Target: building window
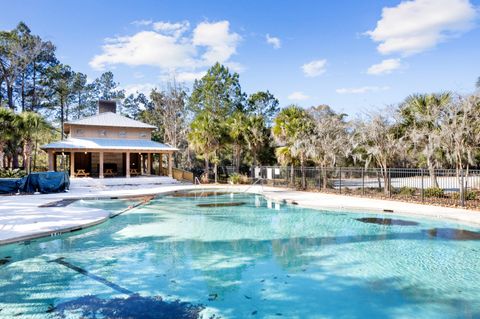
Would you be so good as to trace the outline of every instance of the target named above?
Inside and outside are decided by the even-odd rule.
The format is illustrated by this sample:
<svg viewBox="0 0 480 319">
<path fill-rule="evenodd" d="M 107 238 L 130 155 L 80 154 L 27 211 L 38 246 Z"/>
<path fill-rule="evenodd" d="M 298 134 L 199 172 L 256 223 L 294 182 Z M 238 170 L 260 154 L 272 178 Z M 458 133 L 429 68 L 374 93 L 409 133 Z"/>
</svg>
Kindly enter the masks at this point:
<svg viewBox="0 0 480 319">
<path fill-rule="evenodd" d="M 122 137 L 123 138 L 127 136 L 127 132 L 125 131 L 120 131 L 119 133 L 119 137 Z"/>
<path fill-rule="evenodd" d="M 84 134 L 84 130 L 82 129 L 76 129 L 76 135 L 79 136 L 83 136 Z"/>
<path fill-rule="evenodd" d="M 99 136 L 104 137 L 107 135 L 107 131 L 105 130 L 99 130 Z"/>
<path fill-rule="evenodd" d="M 146 138 L 147 137 L 147 133 L 143 132 L 142 132 L 140 133 L 139 134 L 140 138 Z"/>
</svg>

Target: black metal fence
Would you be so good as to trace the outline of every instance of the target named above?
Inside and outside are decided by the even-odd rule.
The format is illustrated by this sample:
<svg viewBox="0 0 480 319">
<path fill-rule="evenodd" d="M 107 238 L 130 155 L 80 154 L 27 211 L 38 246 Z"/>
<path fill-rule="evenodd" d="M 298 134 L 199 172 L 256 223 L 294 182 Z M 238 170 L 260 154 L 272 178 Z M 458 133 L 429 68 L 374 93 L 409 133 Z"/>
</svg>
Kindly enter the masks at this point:
<svg viewBox="0 0 480 319">
<path fill-rule="evenodd" d="M 394 199 L 451 206 L 458 206 L 475 208 L 480 206 L 480 170 L 434 169 L 436 170 L 404 168 L 391 168 L 384 170 L 377 168 L 329 168 L 307 167 L 303 170 L 298 167 L 281 167 L 277 166 L 265 167 L 253 167 L 250 174 L 250 182 L 261 179 L 262 185 L 267 185 L 341 194 Z M 226 167 L 228 175 L 233 175 L 234 167 Z"/>
</svg>

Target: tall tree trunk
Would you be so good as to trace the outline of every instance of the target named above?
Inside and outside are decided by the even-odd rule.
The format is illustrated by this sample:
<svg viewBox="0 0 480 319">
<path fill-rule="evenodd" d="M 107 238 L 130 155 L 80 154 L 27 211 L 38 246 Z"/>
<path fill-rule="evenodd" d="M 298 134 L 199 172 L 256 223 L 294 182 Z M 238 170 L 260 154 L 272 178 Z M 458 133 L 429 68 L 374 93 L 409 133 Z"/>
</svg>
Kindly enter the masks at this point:
<svg viewBox="0 0 480 319">
<path fill-rule="evenodd" d="M 328 183 L 327 170 L 325 165 L 323 164 L 322 163 L 321 168 L 323 183 L 323 187 L 325 190 L 328 186 Z"/>
<path fill-rule="evenodd" d="M 291 165 L 290 178 L 290 183 L 293 188 L 294 185 L 294 165 L 292 161 Z"/>
<path fill-rule="evenodd" d="M 79 90 L 78 95 L 78 104 L 77 115 L 77 119 L 80 119 L 81 117 L 81 93 Z"/>
<path fill-rule="evenodd" d="M 8 105 L 11 110 L 13 110 L 15 109 L 13 101 L 13 87 L 9 82 L 5 82 L 7 83 L 7 91 Z"/>
<path fill-rule="evenodd" d="M 24 143 L 23 150 L 23 164 L 24 168 L 28 175 L 31 171 L 30 170 L 30 156 L 29 143 L 25 141 Z"/>
<path fill-rule="evenodd" d="M 64 138 L 64 102 L 62 97 L 60 101 L 61 107 L 61 120 L 60 118 L 61 124 L 61 140 L 65 139 Z"/>
<path fill-rule="evenodd" d="M 303 190 L 307 189 L 306 188 L 306 184 L 305 167 L 305 162 L 303 154 L 301 157 L 301 173 L 302 177 L 301 184 Z"/>
<path fill-rule="evenodd" d="M 11 151 L 13 151 L 12 158 L 12 165 L 11 163 L 12 168 L 17 169 L 15 168 L 19 168 L 18 153 L 18 149 L 16 147 Z"/>
<path fill-rule="evenodd" d="M 33 158 L 33 171 L 37 171 L 36 170 L 37 167 L 36 167 L 38 148 L 38 141 L 39 140 L 35 139 L 34 149 Z"/>
<path fill-rule="evenodd" d="M 389 179 L 388 168 L 388 167 L 385 163 L 382 168 L 383 172 L 384 188 L 384 194 L 387 195 L 389 194 L 390 181 Z"/>
<path fill-rule="evenodd" d="M 2 90 L 0 90 L 0 105 L 2 105 L 3 97 Z M 3 83 L 3 79 L 0 79 L 0 88 L 2 87 Z"/>
<path fill-rule="evenodd" d="M 431 183 L 431 187 L 433 187 L 438 188 L 439 186 L 436 174 L 434 164 L 433 166 L 433 161 L 429 158 L 427 158 L 427 165 L 429 173 Z"/>
<path fill-rule="evenodd" d="M 218 165 L 216 160 L 214 163 L 214 181 L 216 185 L 218 182 Z"/>
<path fill-rule="evenodd" d="M 5 164 L 4 159 L 5 159 L 4 152 L 4 147 L 3 142 L 0 142 L 0 169 L 4 169 L 5 168 Z"/>
<path fill-rule="evenodd" d="M 239 173 L 240 168 L 240 164 L 241 148 L 239 144 L 239 143 L 236 144 L 235 165 L 235 169 L 236 173 Z"/>
<path fill-rule="evenodd" d="M 32 98 L 31 109 L 33 112 L 36 108 L 36 63 L 37 62 L 33 61 L 33 68 L 32 85 Z"/>
<path fill-rule="evenodd" d="M 22 73 L 21 86 L 21 107 L 23 113 L 25 110 L 25 73 Z"/>
<path fill-rule="evenodd" d="M 203 176 L 204 174 L 204 182 L 208 183 L 209 181 L 209 160 L 207 156 L 205 159 L 205 170 Z"/>
</svg>

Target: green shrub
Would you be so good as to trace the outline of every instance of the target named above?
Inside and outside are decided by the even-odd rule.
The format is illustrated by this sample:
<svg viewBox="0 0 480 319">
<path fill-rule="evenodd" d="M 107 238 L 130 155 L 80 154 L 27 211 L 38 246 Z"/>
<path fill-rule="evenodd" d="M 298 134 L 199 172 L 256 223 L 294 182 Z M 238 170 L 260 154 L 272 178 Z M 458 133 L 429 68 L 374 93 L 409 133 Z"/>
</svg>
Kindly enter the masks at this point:
<svg viewBox="0 0 480 319">
<path fill-rule="evenodd" d="M 228 180 L 230 184 L 247 184 L 249 183 L 249 179 L 247 175 L 240 174 L 236 173 L 234 173 L 229 176 Z"/>
<path fill-rule="evenodd" d="M 228 180 L 230 184 L 240 184 L 241 178 L 240 174 L 236 173 L 234 173 L 230 175 Z"/>
<path fill-rule="evenodd" d="M 424 191 L 424 196 L 427 197 L 443 197 L 444 195 L 444 191 L 442 188 L 434 187 L 429 187 L 431 188 L 426 188 Z"/>
<path fill-rule="evenodd" d="M 0 178 L 21 178 L 28 174 L 23 170 L 17 169 L 3 169 L 1 170 L 0 171 Z"/>
<path fill-rule="evenodd" d="M 476 200 L 477 198 L 477 193 L 473 191 L 465 191 L 465 200 Z M 460 193 L 453 193 L 452 197 L 453 199 L 460 200 Z"/>
<path fill-rule="evenodd" d="M 394 189 L 394 193 L 399 195 L 406 196 L 414 196 L 416 192 L 416 188 L 408 187 L 404 186 L 404 187 Z"/>
</svg>

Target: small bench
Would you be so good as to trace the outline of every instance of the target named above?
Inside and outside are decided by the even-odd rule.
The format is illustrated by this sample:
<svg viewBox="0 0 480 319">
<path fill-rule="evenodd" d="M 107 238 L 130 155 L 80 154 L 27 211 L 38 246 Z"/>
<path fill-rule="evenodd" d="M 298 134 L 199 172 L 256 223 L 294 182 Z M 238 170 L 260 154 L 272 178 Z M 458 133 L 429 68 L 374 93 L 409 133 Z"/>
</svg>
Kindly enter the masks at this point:
<svg viewBox="0 0 480 319">
<path fill-rule="evenodd" d="M 133 168 L 131 169 L 130 170 L 130 175 L 132 176 L 136 176 L 140 175 L 140 174 L 137 169 Z"/>
</svg>

